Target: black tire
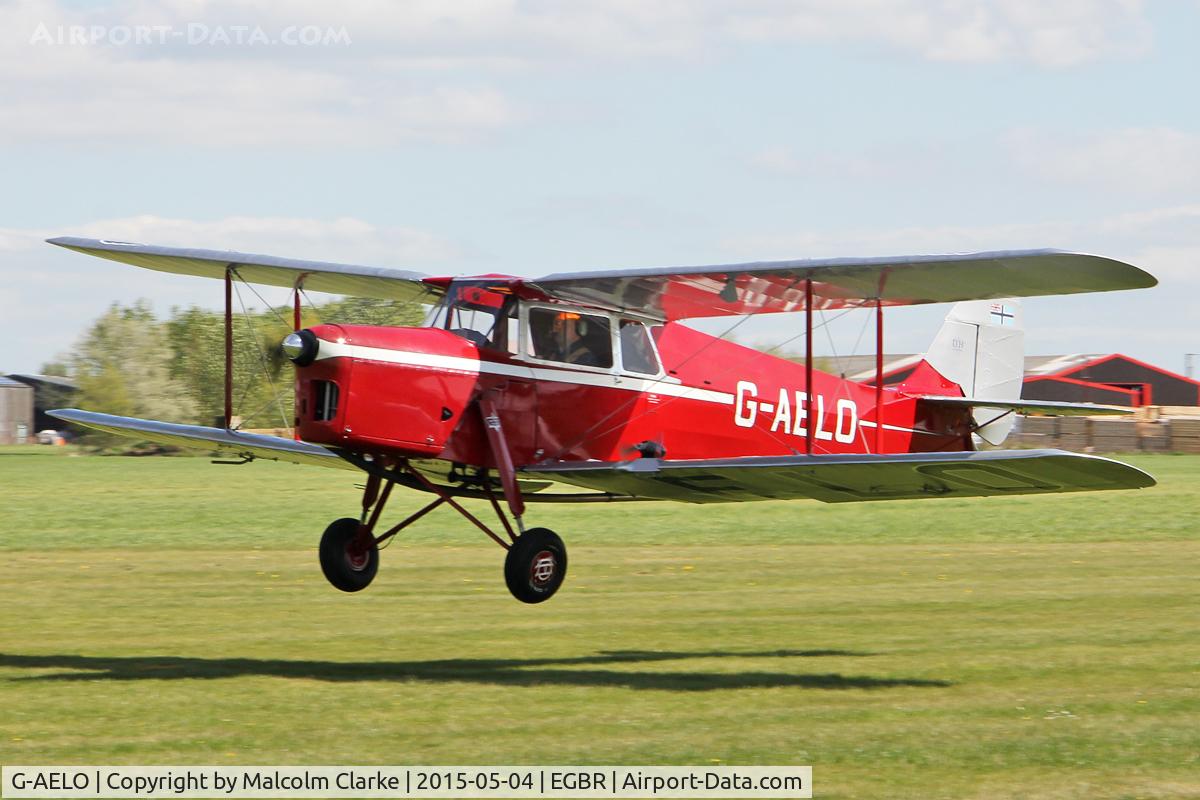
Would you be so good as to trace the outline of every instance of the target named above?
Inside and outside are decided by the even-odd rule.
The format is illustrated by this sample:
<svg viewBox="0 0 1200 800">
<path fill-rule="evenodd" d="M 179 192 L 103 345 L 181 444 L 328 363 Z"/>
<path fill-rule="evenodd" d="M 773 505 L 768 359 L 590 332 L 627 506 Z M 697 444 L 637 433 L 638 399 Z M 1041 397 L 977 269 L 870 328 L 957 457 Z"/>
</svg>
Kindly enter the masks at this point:
<svg viewBox="0 0 1200 800">
<path fill-rule="evenodd" d="M 322 571 L 329 582 L 336 588 L 345 592 L 357 592 L 367 587 L 376 575 L 379 561 L 378 548 L 374 542 L 363 552 L 356 553 L 353 546 L 359 534 L 360 522 L 353 518 L 342 518 L 331 523 L 322 536 L 319 548 L 319 554 Z"/>
<path fill-rule="evenodd" d="M 526 603 L 540 603 L 554 595 L 564 580 L 567 568 L 567 555 L 565 545 L 559 536 L 549 529 L 535 528 L 522 533 L 509 550 L 505 560 L 505 580 L 510 591 L 516 599 Z"/>
</svg>

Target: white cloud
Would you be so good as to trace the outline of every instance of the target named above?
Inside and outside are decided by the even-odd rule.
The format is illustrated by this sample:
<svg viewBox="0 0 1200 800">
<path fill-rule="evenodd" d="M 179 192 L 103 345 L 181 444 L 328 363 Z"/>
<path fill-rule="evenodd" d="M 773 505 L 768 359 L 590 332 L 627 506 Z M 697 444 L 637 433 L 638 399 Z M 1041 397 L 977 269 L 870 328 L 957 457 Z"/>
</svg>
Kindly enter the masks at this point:
<svg viewBox="0 0 1200 800">
<path fill-rule="evenodd" d="M 848 44 L 882 48 L 928 60 L 963 62 L 1012 61 L 1055 67 L 1141 52 L 1148 46 L 1148 27 L 1138 3 L 1125 0 L 1037 2 L 935 2 L 724 0 L 644 2 L 640 0 L 582 0 L 568 3 L 492 0 L 332 3 L 309 0 L 287 3 L 180 0 L 154 4 L 131 0 L 101 6 L 34 0 L 0 5 L 0 93 L 23 100 L 0 107 L 0 143 L 58 140 L 87 141 L 146 141 L 211 146 L 346 145 L 471 140 L 517 124 L 527 116 L 497 84 L 516 70 L 559 70 L 593 62 L 620 63 L 629 59 L 699 59 L 763 41 Z M 269 41 L 306 28 L 348 37 L 313 47 L 236 43 L 250 35 L 237 29 L 260 30 Z M 47 44 L 71 36 L 72 28 L 101 33 L 97 44 Z M 149 42 L 119 43 L 138 30 L 148 30 Z M 192 43 L 192 28 L 207 34 Z"/>
<path fill-rule="evenodd" d="M 1065 183 L 1142 194 L 1150 194 L 1184 190 L 1191 192 L 1200 180 L 1200 135 L 1168 127 L 1133 128 L 1082 135 L 1057 135 L 1031 130 L 1015 131 L 1007 137 L 1006 144 L 1015 163 L 1031 175 Z"/>
<path fill-rule="evenodd" d="M 510 100 L 485 77 L 452 80 L 443 76 L 417 81 L 380 53 L 348 44 L 307 47 L 187 44 L 191 24 L 211 31 L 263 25 L 267 36 L 280 38 L 289 27 L 334 28 L 297 18 L 273 23 L 259 10 L 202 3 L 116 4 L 103 13 L 93 8 L 68 8 L 45 1 L 0 5 L 0 93 L 22 100 L 0 105 L 0 143 L 60 141 L 169 143 L 196 146 L 375 145 L 422 141 L 461 141 L 487 135 L 514 124 L 521 116 Z M 106 41 L 116 32 L 141 31 L 150 43 L 114 45 Z M 93 37 L 102 36 L 97 44 L 69 44 L 76 32 Z"/>
<path fill-rule="evenodd" d="M 796 3 L 757 3 L 758 14 L 731 13 L 729 24 L 734 33 L 749 39 L 811 41 L 874 42 L 933 61 L 978 63 L 1004 61 L 1026 62 L 1048 67 L 1071 66 L 1089 61 L 1141 54 L 1149 46 L 1149 29 L 1139 2 L 1070 0 L 1063 2 L 1039 2 L 1032 0 L 958 2 L 954 0 L 893 2 L 885 0 L 859 0 L 855 2 L 812 0 Z"/>
<path fill-rule="evenodd" d="M 748 160 L 749 165 L 759 172 L 781 177 L 811 180 L 832 180 L 840 183 L 848 180 L 871 181 L 891 181 L 907 178 L 915 178 L 925 180 L 939 168 L 945 169 L 949 158 L 946 147 L 940 142 L 930 140 L 923 142 L 895 142 L 857 152 L 814 149 L 798 150 L 792 146 L 771 145 L 752 153 Z"/>
<path fill-rule="evenodd" d="M 367 40 L 440 53 L 533 60 L 583 56 L 606 58 L 695 56 L 713 47 L 756 41 L 860 43 L 882 46 L 930 60 L 964 62 L 1016 61 L 1054 67 L 1143 53 L 1149 43 L 1149 28 L 1138 0 L 1060 0 L 1053 2 L 1030 0 L 798 0 L 666 0 L 650 3 L 639 0 L 577 0 L 567 3 L 522 3 L 511 0 L 480 0 L 452 3 L 426 1 L 395 6 L 371 3 L 344 8 L 311 1 L 277 7 L 274 17 L 318 19 L 363 29 Z"/>
<path fill-rule="evenodd" d="M 1046 247 L 1070 247 L 1072 242 L 1083 238 L 1080 225 L 1060 222 L 1019 223 L 978 226 L 925 226 L 887 229 L 848 229 L 840 231 L 791 231 L 780 233 L 767 232 L 733 237 L 724 242 L 724 249 L 735 258 L 772 259 L 837 256 L 875 256 L 907 254 L 965 252 Z"/>
<path fill-rule="evenodd" d="M 428 232 L 400 226 L 378 226 L 363 220 L 348 217 L 326 220 L 308 218 L 236 216 L 207 221 L 140 215 L 136 216 L 91 221 L 56 231 L 37 229 L 0 229 L 0 252 L 46 252 L 45 238 L 61 235 L 73 235 L 176 246 L 236 250 L 310 259 L 349 262 L 369 262 L 381 266 L 430 265 L 451 260 L 459 255 L 454 245 Z"/>
</svg>

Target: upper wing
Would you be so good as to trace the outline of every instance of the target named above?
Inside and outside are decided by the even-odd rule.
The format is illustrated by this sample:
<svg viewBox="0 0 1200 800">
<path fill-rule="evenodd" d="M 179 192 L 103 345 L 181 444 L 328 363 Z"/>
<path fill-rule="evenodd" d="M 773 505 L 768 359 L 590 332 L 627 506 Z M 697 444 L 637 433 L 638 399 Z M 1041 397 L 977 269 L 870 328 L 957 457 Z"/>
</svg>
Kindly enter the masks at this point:
<svg viewBox="0 0 1200 800">
<path fill-rule="evenodd" d="M 293 259 L 228 251 L 167 247 L 73 237 L 47 239 L 49 243 L 88 254 L 153 270 L 172 273 L 223 279 L 227 269 L 232 268 L 238 277 L 246 282 L 292 288 L 300 281 L 307 290 L 364 297 L 408 301 L 427 296 L 432 299 L 441 295 L 442 287 L 422 281 L 428 276 L 422 273 L 375 267 Z"/>
<path fill-rule="evenodd" d="M 325 447 L 273 436 L 198 426 L 161 422 L 72 409 L 62 409 L 48 412 L 51 416 L 87 427 L 173 446 L 202 451 L 225 457 L 252 459 L 256 458 L 356 470 L 355 466 Z"/>
<path fill-rule="evenodd" d="M 1056 450 L 1025 450 L 882 455 L 751 457 L 729 459 L 664 461 L 643 458 L 626 463 L 568 462 L 525 468 L 531 474 L 598 490 L 641 497 L 699 503 L 778 499 L 814 499 L 829 502 L 947 497 L 967 497 L 1138 488 L 1155 485 L 1154 477 L 1119 461 Z"/>
<path fill-rule="evenodd" d="M 1154 277 L 1132 265 L 1102 257 L 1051 250 L 1028 250 L 968 254 L 798 260 L 691 267 L 670 267 L 553 274 L 526 282 L 553 298 L 620 311 L 631 311 L 662 320 L 767 312 L 805 311 L 805 280 L 813 280 L 814 307 L 824 309 L 873 304 L 878 297 L 884 305 L 907 305 L 971 300 L 1094 292 L 1151 287 L 1158 283 Z"/>
<path fill-rule="evenodd" d="M 523 283 L 552 298 L 620 311 L 630 311 L 661 320 L 767 312 L 804 311 L 806 279 L 813 280 L 814 307 L 827 309 L 872 304 L 878 297 L 884 305 L 906 305 L 978 299 L 1107 291 L 1155 286 L 1154 277 L 1134 266 L 1103 257 L 1048 250 L 1031 250 L 948 255 L 796 260 L 692 267 L 649 268 L 554 274 Z M 222 279 L 229 268 L 247 282 L 293 288 L 301 279 L 306 290 L 406 301 L 441 296 L 445 282 L 417 272 L 225 251 L 167 247 L 62 236 L 48 242 L 95 256 L 160 271 Z"/>
</svg>

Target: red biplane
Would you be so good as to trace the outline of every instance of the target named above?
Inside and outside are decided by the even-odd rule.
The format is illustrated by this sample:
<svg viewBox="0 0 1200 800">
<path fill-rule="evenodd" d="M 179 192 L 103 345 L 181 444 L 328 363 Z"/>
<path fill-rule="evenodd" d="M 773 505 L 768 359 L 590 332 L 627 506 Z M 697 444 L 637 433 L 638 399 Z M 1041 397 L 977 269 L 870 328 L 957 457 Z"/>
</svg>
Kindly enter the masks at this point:
<svg viewBox="0 0 1200 800">
<path fill-rule="evenodd" d="M 221 279 L 225 282 L 226 366 L 225 428 L 182 425 L 74 410 L 52 412 L 61 419 L 93 428 L 243 459 L 269 459 L 363 471 L 367 477 L 359 516 L 335 520 L 319 543 L 321 569 L 334 586 L 348 593 L 366 588 L 377 572 L 379 545 L 442 504 L 453 507 L 507 551 L 503 573 L 515 598 L 537 603 L 556 593 L 567 571 L 567 553 L 560 536 L 543 527 L 525 528 L 526 504 L 668 500 L 698 503 L 805 498 L 827 502 L 1006 495 L 1149 487 L 1154 478 L 1118 461 L 1061 451 L 978 449 L 1003 442 L 1017 413 L 1096 414 L 1128 409 L 1020 400 L 1023 348 L 1020 297 L 1132 289 L 1156 285 L 1154 277 L 1129 264 L 1097 256 L 1047 250 L 888 258 L 807 260 L 554 274 L 532 280 L 510 276 L 434 277 L 412 272 L 221 251 L 172 248 L 67 237 L 50 243 L 148 269 Z M 232 287 L 235 280 L 292 289 L 296 329 L 282 344 L 295 369 L 294 440 L 231 429 Z M 924 359 L 901 384 L 884 386 L 880 355 L 874 380 L 858 383 L 813 369 L 813 312 L 862 307 L 876 315 L 876 351 L 881 354 L 885 306 L 956 302 Z M 420 328 L 323 324 L 299 330 L 301 290 L 428 303 L 433 308 Z M 807 359 L 799 364 L 680 325 L 682 319 L 799 311 L 804 322 Z M 384 531 L 380 515 L 396 485 L 432 494 L 431 503 Z M 500 523 L 495 530 L 458 502 L 464 497 L 488 500 Z"/>
</svg>

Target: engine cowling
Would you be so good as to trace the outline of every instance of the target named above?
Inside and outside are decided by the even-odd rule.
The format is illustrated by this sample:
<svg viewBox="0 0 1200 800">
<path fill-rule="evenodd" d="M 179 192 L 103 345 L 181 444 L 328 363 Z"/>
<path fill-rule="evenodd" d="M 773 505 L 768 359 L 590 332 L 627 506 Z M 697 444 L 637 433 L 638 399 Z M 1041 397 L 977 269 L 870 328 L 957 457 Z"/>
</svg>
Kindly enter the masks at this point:
<svg viewBox="0 0 1200 800">
<path fill-rule="evenodd" d="M 473 396 L 479 376 L 479 354 L 474 344 L 448 331 L 435 328 L 407 328 L 322 324 L 290 335 L 283 347 L 296 364 L 296 425 L 302 440 L 345 447 L 367 452 L 389 452 L 401 456 L 426 457 L 441 454 Z"/>
</svg>

